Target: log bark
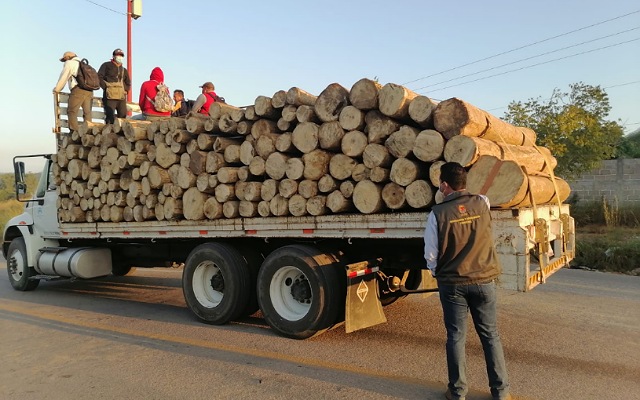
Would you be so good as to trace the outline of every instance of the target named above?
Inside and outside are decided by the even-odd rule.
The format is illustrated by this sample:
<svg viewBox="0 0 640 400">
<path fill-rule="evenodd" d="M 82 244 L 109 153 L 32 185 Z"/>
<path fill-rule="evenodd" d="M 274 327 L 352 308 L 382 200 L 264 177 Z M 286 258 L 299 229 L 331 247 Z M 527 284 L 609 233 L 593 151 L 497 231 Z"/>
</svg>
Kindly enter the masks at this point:
<svg viewBox="0 0 640 400">
<path fill-rule="evenodd" d="M 357 183 L 354 189 L 353 195 L 352 197 L 354 205 L 362 214 L 371 214 L 379 212 L 384 209 L 384 203 L 381 196 L 382 188 L 379 184 L 374 183 L 369 180 L 364 180 Z"/>
<path fill-rule="evenodd" d="M 392 156 L 397 158 L 406 157 L 412 154 L 419 131 L 415 128 L 405 125 L 395 132 L 390 135 L 385 142 L 385 146 L 389 151 Z"/>
<path fill-rule="evenodd" d="M 438 132 L 434 130 L 424 130 L 418 134 L 415 140 L 413 149 L 412 151 L 414 156 L 421 161 L 432 162 L 442 158 L 444 153 L 445 141 L 442 135 Z"/>
<path fill-rule="evenodd" d="M 188 166 L 191 171 L 196 175 L 200 175 L 202 173 L 206 172 L 206 163 L 208 155 L 208 152 L 202 151 L 194 151 L 189 158 L 189 162 Z"/>
<path fill-rule="evenodd" d="M 203 193 L 199 191 L 197 187 L 190 187 L 183 195 L 183 214 L 185 219 L 190 220 L 200 220 L 204 219 L 204 204 L 207 200 L 208 196 Z"/>
<path fill-rule="evenodd" d="M 350 157 L 361 157 L 365 149 L 368 144 L 368 140 L 366 135 L 360 131 L 350 131 L 345 134 L 341 142 L 341 149 L 342 153 Z"/>
<path fill-rule="evenodd" d="M 496 142 L 509 144 L 530 146 L 535 144 L 536 136 L 535 132 L 529 128 L 521 127 L 517 127 L 503 121 L 487 112 L 457 98 L 451 98 L 438 104 L 434 112 L 434 124 L 437 131 L 441 132 L 446 139 L 450 139 L 455 136 L 460 135 L 475 137 L 479 137 Z"/>
<path fill-rule="evenodd" d="M 224 115 L 230 115 L 235 111 L 239 110 L 239 108 L 229 104 L 221 102 L 215 102 L 210 105 L 209 111 L 209 115 L 214 119 L 220 119 Z"/>
<path fill-rule="evenodd" d="M 186 122 L 185 118 L 181 117 L 173 117 L 168 120 L 169 125 L 169 132 L 186 129 Z"/>
<path fill-rule="evenodd" d="M 351 104 L 359 109 L 364 111 L 378 108 L 379 91 L 382 87 L 381 84 L 373 80 L 367 78 L 363 78 L 356 82 L 352 87 L 350 91 L 349 98 Z"/>
<path fill-rule="evenodd" d="M 298 124 L 292 133 L 291 137 L 293 145 L 300 151 L 303 153 L 309 153 L 317 148 L 319 143 L 318 132 L 319 134 L 319 127 L 317 124 L 310 122 L 307 122 Z"/>
<path fill-rule="evenodd" d="M 316 102 L 317 98 L 316 96 L 296 87 L 293 87 L 288 90 L 286 100 L 287 104 L 298 106 L 305 105 L 310 106 L 314 106 Z"/>
<path fill-rule="evenodd" d="M 314 107 L 315 113 L 322 122 L 326 122 L 337 121 L 342 110 L 345 106 L 349 105 L 349 91 L 338 83 L 332 83 L 326 87 L 318 97 Z"/>
</svg>

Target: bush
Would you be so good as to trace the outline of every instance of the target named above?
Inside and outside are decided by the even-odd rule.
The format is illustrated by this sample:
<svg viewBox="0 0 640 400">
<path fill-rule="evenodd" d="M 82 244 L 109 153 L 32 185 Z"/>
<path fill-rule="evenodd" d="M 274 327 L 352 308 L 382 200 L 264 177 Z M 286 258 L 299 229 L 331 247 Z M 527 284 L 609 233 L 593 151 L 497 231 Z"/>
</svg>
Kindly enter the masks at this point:
<svg viewBox="0 0 640 400">
<path fill-rule="evenodd" d="M 581 266 L 585 266 L 599 270 L 615 272 L 629 272 L 640 267 L 640 237 L 635 237 L 630 240 L 622 241 L 614 240 L 606 236 L 596 239 L 578 240 L 576 244 L 576 256 L 571 265 Z"/>
<path fill-rule="evenodd" d="M 24 203 L 21 203 L 16 200 L 6 201 L 0 202 L 0 232 L 4 232 L 4 227 L 7 222 L 12 218 L 22 213 L 24 208 Z"/>
<path fill-rule="evenodd" d="M 571 215 L 574 219 L 578 227 L 582 227 L 590 225 L 601 225 L 611 227 L 631 227 L 635 228 L 640 227 L 640 204 L 636 205 L 619 205 L 617 201 L 609 202 L 604 199 L 600 202 L 577 202 L 571 206 Z"/>
</svg>

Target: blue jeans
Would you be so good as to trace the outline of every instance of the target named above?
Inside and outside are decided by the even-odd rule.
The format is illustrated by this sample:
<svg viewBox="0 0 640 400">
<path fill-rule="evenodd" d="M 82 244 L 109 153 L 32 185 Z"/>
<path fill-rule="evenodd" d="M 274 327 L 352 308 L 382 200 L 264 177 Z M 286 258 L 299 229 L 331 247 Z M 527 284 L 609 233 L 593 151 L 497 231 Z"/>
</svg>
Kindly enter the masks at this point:
<svg viewBox="0 0 640 400">
<path fill-rule="evenodd" d="M 448 387 L 452 394 L 460 397 L 465 396 L 468 390 L 466 379 L 466 361 L 465 350 L 467 327 L 467 315 L 469 310 L 476 330 L 483 348 L 491 393 L 494 399 L 499 399 L 507 396 L 509 385 L 503 350 L 497 329 L 496 314 L 496 283 L 493 281 L 485 284 L 453 285 L 439 284 L 439 292 L 447 335 L 446 349 L 449 381 Z"/>
</svg>

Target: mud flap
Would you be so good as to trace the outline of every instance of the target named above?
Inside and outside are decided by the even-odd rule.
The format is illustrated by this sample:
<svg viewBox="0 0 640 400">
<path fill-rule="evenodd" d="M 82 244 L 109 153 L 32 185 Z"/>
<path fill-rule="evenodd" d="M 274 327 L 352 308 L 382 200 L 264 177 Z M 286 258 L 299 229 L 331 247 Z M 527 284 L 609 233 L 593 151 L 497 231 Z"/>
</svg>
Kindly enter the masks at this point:
<svg viewBox="0 0 640 400">
<path fill-rule="evenodd" d="M 370 262 L 360 262 L 362 263 L 350 264 L 347 273 L 347 295 L 345 309 L 345 328 L 347 333 L 379 324 L 387 321 L 382 308 L 378 295 L 377 273 L 379 269 L 378 267 L 370 267 Z"/>
</svg>

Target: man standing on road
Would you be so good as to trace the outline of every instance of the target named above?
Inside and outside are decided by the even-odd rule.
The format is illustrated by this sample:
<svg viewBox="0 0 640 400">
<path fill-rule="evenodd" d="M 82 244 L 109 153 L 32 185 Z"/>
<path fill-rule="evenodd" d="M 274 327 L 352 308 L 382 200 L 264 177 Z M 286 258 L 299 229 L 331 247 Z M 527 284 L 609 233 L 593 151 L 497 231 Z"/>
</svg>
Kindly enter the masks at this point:
<svg viewBox="0 0 640 400">
<path fill-rule="evenodd" d="M 58 81 L 52 92 L 56 93 L 60 93 L 67 82 L 70 91 L 67 114 L 68 116 L 68 125 L 70 132 L 77 131 L 78 127 L 77 115 L 80 108 L 82 106 L 84 122 L 92 122 L 92 116 L 91 112 L 93 95 L 92 91 L 83 89 L 78 86 L 76 77 L 78 73 L 79 66 L 81 59 L 73 52 L 67 50 L 60 59 L 64 64 Z"/>
<path fill-rule="evenodd" d="M 464 399 L 467 392 L 465 347 L 467 327 L 467 316 L 470 311 L 476 331 L 482 342 L 492 399 L 510 399 L 508 379 L 502 346 L 497 329 L 496 306 L 496 279 L 501 272 L 493 240 L 488 197 L 481 195 L 472 195 L 466 189 L 467 172 L 459 163 L 450 162 L 442 165 L 439 189 L 444 196 L 443 202 L 434 206 L 428 218 L 424 236 L 426 265 L 432 272 L 438 282 L 439 292 L 447 335 L 446 351 L 448 368 L 448 388 L 444 396 L 449 400 Z"/>
</svg>

